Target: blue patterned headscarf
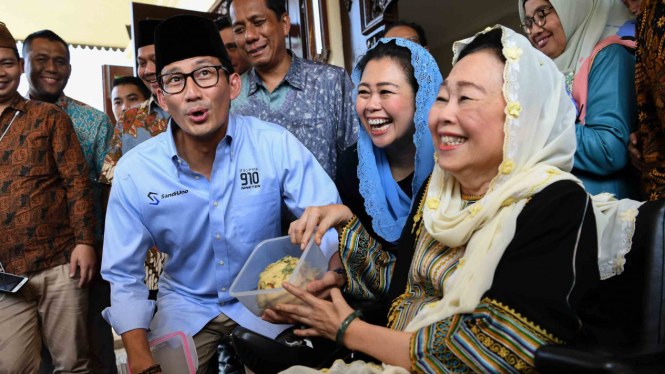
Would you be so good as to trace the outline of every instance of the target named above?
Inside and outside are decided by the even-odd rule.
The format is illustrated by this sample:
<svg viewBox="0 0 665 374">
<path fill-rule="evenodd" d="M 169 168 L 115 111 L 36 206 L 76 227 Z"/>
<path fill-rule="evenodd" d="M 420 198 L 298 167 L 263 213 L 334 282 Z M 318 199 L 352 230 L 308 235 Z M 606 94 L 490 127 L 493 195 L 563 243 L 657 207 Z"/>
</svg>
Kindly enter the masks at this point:
<svg viewBox="0 0 665 374">
<path fill-rule="evenodd" d="M 372 227 L 377 234 L 387 241 L 393 243 L 398 240 L 414 202 L 401 189 L 392 176 L 386 155 L 384 150 L 375 146 L 358 117 L 360 126 L 357 145 L 359 161 L 357 172 L 359 180 L 360 194 L 364 197 L 366 211 L 372 218 Z M 416 131 L 414 135 L 414 143 L 416 147 L 415 166 L 412 187 L 412 195 L 414 199 L 422 185 L 434 167 L 434 151 L 433 142 L 428 127 L 428 116 L 431 108 L 435 101 L 443 80 L 437 64 L 429 52 L 419 45 L 402 38 L 381 39 L 378 43 L 385 43 L 393 41 L 399 46 L 407 48 L 411 51 L 411 61 L 419 87 L 416 97 L 414 120 Z M 357 65 L 352 74 L 352 79 L 355 86 L 353 97 L 355 101 L 362 73 Z"/>
</svg>

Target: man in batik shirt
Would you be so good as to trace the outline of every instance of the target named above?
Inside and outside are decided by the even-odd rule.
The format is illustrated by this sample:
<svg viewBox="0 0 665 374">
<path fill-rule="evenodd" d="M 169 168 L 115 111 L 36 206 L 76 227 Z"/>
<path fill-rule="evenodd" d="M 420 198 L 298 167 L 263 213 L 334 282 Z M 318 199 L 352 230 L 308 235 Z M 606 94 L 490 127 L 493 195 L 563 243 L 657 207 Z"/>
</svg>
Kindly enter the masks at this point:
<svg viewBox="0 0 665 374">
<path fill-rule="evenodd" d="M 155 63 L 154 30 L 162 20 L 140 20 L 138 24 L 137 46 L 138 50 L 137 57 L 139 77 L 151 91 L 151 96 L 148 100 L 133 108 L 127 109 L 118 119 L 108 153 L 105 158 L 100 182 L 110 186 L 112 184 L 115 167 L 122 156 L 141 143 L 164 132 L 167 128 L 170 115 L 160 107 L 156 98 L 156 92 L 159 87 L 156 80 Z M 146 276 L 145 280 L 150 292 L 150 298 L 155 300 L 158 288 L 158 280 L 164 267 L 165 255 L 153 247 L 148 250 L 145 266 L 146 270 Z M 108 201 L 107 195 L 104 201 Z"/>
<path fill-rule="evenodd" d="M 23 44 L 23 55 L 25 59 L 25 71 L 29 86 L 28 98 L 54 104 L 66 112 L 72 121 L 85 157 L 90 179 L 93 184 L 93 197 L 95 206 L 95 214 L 98 224 L 95 229 L 95 237 L 101 246 L 103 235 L 104 216 L 102 206 L 102 194 L 101 187 L 98 181 L 113 132 L 113 125 L 109 117 L 103 112 L 65 95 L 64 91 L 71 73 L 70 57 L 67 43 L 56 34 L 48 29 L 28 35 Z"/>
<path fill-rule="evenodd" d="M 137 48 L 138 76 L 151 91 L 151 97 L 136 107 L 128 109 L 119 118 L 116 125 L 108 154 L 106 156 L 100 181 L 108 185 L 112 184 L 114 170 L 117 163 L 122 156 L 141 143 L 165 131 L 170 117 L 159 105 L 156 99 L 156 91 L 159 87 L 156 80 L 155 63 L 154 29 L 162 20 L 142 20 L 138 22 Z"/>
<path fill-rule="evenodd" d="M 29 99 L 55 104 L 69 115 L 81 146 L 92 184 L 92 195 L 96 220 L 95 237 L 97 256 L 100 259 L 103 240 L 104 214 L 102 199 L 102 187 L 98 180 L 113 131 L 113 125 L 108 116 L 104 113 L 83 103 L 65 96 L 64 91 L 71 73 L 70 57 L 67 43 L 56 34 L 48 29 L 30 34 L 23 43 L 23 54 L 25 58 L 25 70 L 29 85 Z M 90 356 L 95 372 L 106 373 L 115 372 L 115 359 L 112 334 L 110 326 L 101 316 L 101 311 L 110 304 L 110 285 L 99 277 L 95 277 L 90 284 L 88 325 L 89 331 Z M 45 366 L 49 366 L 48 362 L 50 357 L 44 353 Z"/>
<path fill-rule="evenodd" d="M 646 0 L 642 2 L 640 14 L 637 19 L 636 47 L 636 81 L 639 123 L 637 136 L 639 140 L 631 139 L 641 152 L 641 184 L 644 196 L 651 202 L 665 197 L 665 107 L 663 103 L 665 99 L 665 58 L 662 52 L 665 41 L 665 5 L 662 1 Z"/>
<path fill-rule="evenodd" d="M 39 369 L 42 340 L 53 355 L 55 372 L 90 372 L 86 327 L 88 307 L 88 288 L 83 288 L 92 277 L 96 266 L 93 204 L 90 181 L 85 159 L 72 122 L 65 112 L 52 104 L 23 98 L 17 91 L 23 66 L 13 38 L 4 24 L 0 22 L 0 155 L 0 236 L 0 270 L 28 277 L 28 282 L 15 293 L 3 293 L 0 305 L 0 373 L 35 373 Z"/>
<path fill-rule="evenodd" d="M 235 114 L 251 116 L 283 126 L 292 133 L 309 149 L 331 178 L 335 181 L 337 157 L 345 149 L 357 141 L 358 124 L 352 97 L 353 85 L 344 68 L 302 59 L 286 48 L 285 37 L 289 35 L 291 23 L 283 2 L 260 0 L 234 0 L 230 7 L 230 15 L 237 45 L 243 57 L 253 66 L 242 78 L 242 89 L 239 97 L 231 102 L 231 111 Z"/>
</svg>

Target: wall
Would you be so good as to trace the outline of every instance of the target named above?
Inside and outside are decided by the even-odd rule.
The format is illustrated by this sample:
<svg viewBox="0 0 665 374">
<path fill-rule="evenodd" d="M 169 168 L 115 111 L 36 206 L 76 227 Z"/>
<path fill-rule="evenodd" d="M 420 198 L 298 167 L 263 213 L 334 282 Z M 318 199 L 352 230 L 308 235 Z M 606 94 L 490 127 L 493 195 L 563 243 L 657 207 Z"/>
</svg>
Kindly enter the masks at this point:
<svg viewBox="0 0 665 374">
<path fill-rule="evenodd" d="M 475 0 L 471 1 L 429 0 L 398 0 L 400 19 L 418 23 L 425 29 L 431 53 L 437 61 L 444 77 L 448 74 L 451 68 L 452 56 L 452 46 L 454 42 L 471 36 L 487 27 L 498 23 L 514 29 L 519 29 L 519 16 L 517 0 Z"/>
<path fill-rule="evenodd" d="M 492 23 L 485 26 L 469 32 L 462 36 L 446 41 L 439 47 L 430 51 L 438 63 L 441 72 L 444 78 L 447 76 L 452 68 L 452 64 L 453 54 L 452 47 L 455 41 L 458 40 L 473 36 L 477 32 L 482 31 L 485 27 L 492 26 L 496 24 L 500 24 L 520 32 L 519 25 L 519 18 L 512 14 L 511 14 L 498 19 Z"/>
<path fill-rule="evenodd" d="M 342 32 L 342 25 L 340 17 L 341 15 L 341 5 L 339 0 L 327 0 L 327 12 L 328 34 L 331 51 L 329 56 L 328 63 L 337 66 L 344 67 L 344 56 Z"/>
</svg>

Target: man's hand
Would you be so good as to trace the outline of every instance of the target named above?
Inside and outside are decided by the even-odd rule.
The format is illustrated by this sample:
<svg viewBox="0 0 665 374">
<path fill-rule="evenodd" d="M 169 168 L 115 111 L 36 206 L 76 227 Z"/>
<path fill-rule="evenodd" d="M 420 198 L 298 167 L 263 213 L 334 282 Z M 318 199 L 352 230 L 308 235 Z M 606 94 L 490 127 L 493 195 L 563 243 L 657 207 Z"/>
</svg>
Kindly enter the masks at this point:
<svg viewBox="0 0 665 374">
<path fill-rule="evenodd" d="M 81 288 L 89 283 L 89 281 L 93 278 L 95 273 L 96 259 L 95 251 L 92 246 L 83 244 L 78 244 L 72 252 L 70 262 L 70 277 L 74 277 L 76 273 L 76 268 L 80 266 L 80 280 L 78 286 Z"/>
<path fill-rule="evenodd" d="M 642 171 L 644 166 L 644 162 L 641 151 L 638 147 L 638 139 L 639 133 L 635 132 L 630 134 L 630 138 L 628 148 L 630 159 L 632 164 L 637 170 Z"/>
<path fill-rule="evenodd" d="M 132 373 L 140 373 L 156 363 L 151 355 L 147 337 L 146 329 L 135 329 L 126 332 L 121 335 L 127 354 L 128 360 L 130 367 Z"/>
<path fill-rule="evenodd" d="M 331 228 L 335 228 L 341 231 L 341 226 L 353 218 L 353 214 L 349 208 L 340 204 L 332 204 L 330 205 L 315 207 L 307 207 L 299 219 L 291 223 L 288 234 L 291 238 L 292 243 L 301 245 L 301 249 L 304 250 L 308 243 L 312 235 L 314 235 L 316 244 L 320 246 L 323 235 Z"/>
</svg>

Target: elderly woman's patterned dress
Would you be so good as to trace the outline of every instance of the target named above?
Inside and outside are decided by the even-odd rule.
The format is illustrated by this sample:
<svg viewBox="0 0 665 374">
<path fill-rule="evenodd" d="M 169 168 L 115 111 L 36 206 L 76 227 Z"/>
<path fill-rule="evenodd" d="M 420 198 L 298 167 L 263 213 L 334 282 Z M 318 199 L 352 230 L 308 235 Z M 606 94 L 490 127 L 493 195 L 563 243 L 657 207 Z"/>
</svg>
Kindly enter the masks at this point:
<svg viewBox="0 0 665 374">
<path fill-rule="evenodd" d="M 596 243 L 593 214 L 588 209 L 582 226 L 587 193 L 573 182 L 564 181 L 555 183 L 534 196 L 519 216 L 515 236 L 505 253 L 496 271 L 493 284 L 473 313 L 456 315 L 415 332 L 411 340 L 412 371 L 420 373 L 460 373 L 483 372 L 526 373 L 535 372 L 533 360 L 536 348 L 545 344 L 560 344 L 573 338 L 581 329 L 580 304 L 589 291 L 595 288 L 600 280 L 596 257 Z M 444 281 L 454 275 L 466 248 L 449 248 L 433 239 L 422 225 L 422 201 L 419 209 L 411 214 L 406 229 L 416 232 L 414 243 L 401 243 L 400 250 L 412 246 L 413 252 L 399 252 L 400 260 L 411 263 L 405 292 L 394 300 L 388 316 L 390 329 L 403 330 L 418 312 L 442 298 Z M 345 292 L 357 298 L 382 300 L 387 296 L 396 262 L 395 255 L 383 250 L 376 240 L 369 236 L 359 220 L 354 217 L 343 231 L 340 251 L 349 280 Z M 576 252 L 576 238 L 581 226 L 583 233 Z M 466 197 L 463 207 L 473 204 L 476 200 Z"/>
</svg>

